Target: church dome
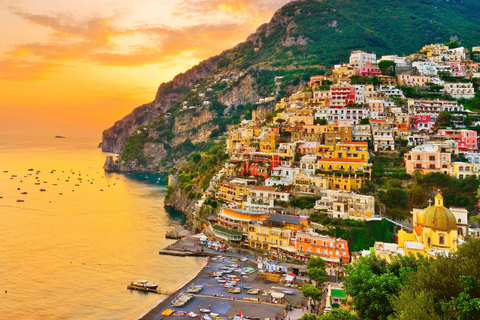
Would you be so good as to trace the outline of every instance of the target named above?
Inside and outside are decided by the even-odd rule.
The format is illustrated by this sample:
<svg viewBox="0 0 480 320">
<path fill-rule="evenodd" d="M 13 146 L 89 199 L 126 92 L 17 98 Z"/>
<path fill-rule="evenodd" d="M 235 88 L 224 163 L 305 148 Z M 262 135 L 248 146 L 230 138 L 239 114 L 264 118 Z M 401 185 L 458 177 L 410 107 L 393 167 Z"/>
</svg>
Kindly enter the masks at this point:
<svg viewBox="0 0 480 320">
<path fill-rule="evenodd" d="M 434 230 L 443 231 L 457 230 L 456 218 L 451 211 L 447 208 L 443 206 L 443 198 L 439 193 L 435 197 L 435 205 L 429 207 L 425 209 L 424 214 L 424 220 L 423 222 L 424 226 L 430 228 Z"/>
</svg>

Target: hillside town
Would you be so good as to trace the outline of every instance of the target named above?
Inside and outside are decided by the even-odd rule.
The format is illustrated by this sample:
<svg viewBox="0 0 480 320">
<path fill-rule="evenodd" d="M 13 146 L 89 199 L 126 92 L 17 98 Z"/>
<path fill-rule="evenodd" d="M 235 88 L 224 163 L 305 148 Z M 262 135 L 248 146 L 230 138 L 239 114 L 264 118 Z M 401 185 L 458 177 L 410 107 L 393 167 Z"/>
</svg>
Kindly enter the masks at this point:
<svg viewBox="0 0 480 320">
<path fill-rule="evenodd" d="M 372 182 L 373 170 L 372 160 L 376 157 L 403 157 L 403 170 L 409 175 L 437 172 L 459 179 L 465 179 L 470 176 L 480 177 L 480 155 L 478 151 L 477 130 L 467 129 L 480 124 L 480 115 L 464 107 L 460 101 L 476 96 L 472 79 L 480 77 L 477 63 L 470 59 L 480 48 L 475 46 L 471 51 L 463 47 L 451 48 L 444 44 L 431 44 L 423 47 L 418 53 L 403 57 L 392 55 L 378 57 L 373 53 L 352 51 L 348 62 L 334 66 L 323 75 L 312 77 L 304 89 L 278 101 L 273 112 L 267 114 L 264 120 L 244 120 L 226 133 L 226 151 L 230 158 L 212 179 L 209 186 L 195 206 L 196 215 L 209 203 L 216 200 L 221 206 L 205 221 L 206 232 L 222 242 L 264 253 L 266 265 L 276 265 L 279 261 L 304 264 L 312 257 L 321 257 L 326 263 L 326 272 L 335 290 L 344 290 L 339 280 L 345 266 L 359 258 L 373 253 L 383 258 L 393 254 L 407 255 L 411 254 L 429 257 L 455 252 L 467 237 L 476 237 L 479 230 L 469 227 L 468 212 L 465 208 L 445 207 L 442 192 L 437 192 L 426 208 L 414 208 L 408 220 L 394 221 L 385 216 L 373 195 L 363 192 L 366 186 Z M 376 241 L 373 247 L 355 252 L 351 251 L 347 240 L 327 234 L 325 226 L 312 217 L 312 213 L 332 219 L 367 221 L 378 221 L 385 219 L 396 225 L 395 242 Z M 169 186 L 179 186 L 178 176 L 173 172 L 169 177 Z M 419 97 L 407 97 L 406 90 L 414 90 Z M 269 103 L 274 97 L 264 97 L 258 103 Z M 304 205 L 290 206 L 295 201 L 304 201 Z M 322 306 L 330 309 L 333 299 Z"/>
</svg>

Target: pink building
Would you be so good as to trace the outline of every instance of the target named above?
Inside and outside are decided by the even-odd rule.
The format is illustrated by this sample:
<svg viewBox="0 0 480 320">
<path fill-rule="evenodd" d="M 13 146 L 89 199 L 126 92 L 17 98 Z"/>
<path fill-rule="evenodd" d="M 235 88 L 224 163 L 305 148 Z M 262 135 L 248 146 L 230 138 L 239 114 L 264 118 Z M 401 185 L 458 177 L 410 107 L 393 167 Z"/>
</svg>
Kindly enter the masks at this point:
<svg viewBox="0 0 480 320">
<path fill-rule="evenodd" d="M 466 73 L 466 66 L 465 61 L 445 61 L 445 65 L 447 65 L 451 67 L 451 72 L 453 76 L 464 76 Z"/>
<path fill-rule="evenodd" d="M 457 142 L 458 142 L 458 150 L 461 151 L 478 150 L 477 143 L 477 135 L 476 131 L 470 130 L 458 130 L 446 129 L 442 129 L 437 132 L 441 135 L 448 137 Z"/>
<path fill-rule="evenodd" d="M 358 75 L 361 76 L 374 76 L 381 75 L 381 71 L 380 69 L 376 67 L 367 66 L 363 66 L 358 68 Z"/>
<path fill-rule="evenodd" d="M 435 121 L 431 119 L 430 115 L 410 115 L 409 118 L 409 128 L 412 129 L 423 130 L 427 130 L 431 129 L 434 125 Z"/>
<path fill-rule="evenodd" d="M 439 151 L 438 147 L 434 145 L 424 144 L 414 148 L 408 153 L 404 155 L 405 169 L 408 174 L 414 174 L 415 172 L 419 172 L 423 174 L 434 172 L 438 172 L 451 175 L 451 153 L 443 153 Z"/>
</svg>

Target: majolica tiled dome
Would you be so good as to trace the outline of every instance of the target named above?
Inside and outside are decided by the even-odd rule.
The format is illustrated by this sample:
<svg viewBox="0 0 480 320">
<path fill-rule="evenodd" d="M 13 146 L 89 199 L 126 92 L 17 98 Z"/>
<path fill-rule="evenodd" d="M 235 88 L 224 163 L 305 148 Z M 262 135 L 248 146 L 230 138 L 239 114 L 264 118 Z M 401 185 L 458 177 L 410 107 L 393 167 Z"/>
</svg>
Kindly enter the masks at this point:
<svg viewBox="0 0 480 320">
<path fill-rule="evenodd" d="M 449 209 L 443 206 L 443 198 L 439 193 L 435 198 L 435 205 L 429 207 L 425 209 L 424 214 L 424 226 L 430 228 L 434 230 L 443 231 L 457 230 L 457 226 L 455 217 Z"/>
</svg>

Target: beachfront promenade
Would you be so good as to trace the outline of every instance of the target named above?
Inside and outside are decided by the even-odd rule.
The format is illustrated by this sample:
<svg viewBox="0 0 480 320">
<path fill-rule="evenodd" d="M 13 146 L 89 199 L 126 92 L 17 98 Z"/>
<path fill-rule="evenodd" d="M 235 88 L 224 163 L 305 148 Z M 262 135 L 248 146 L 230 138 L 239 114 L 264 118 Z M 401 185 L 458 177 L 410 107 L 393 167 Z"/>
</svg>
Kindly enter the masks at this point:
<svg viewBox="0 0 480 320">
<path fill-rule="evenodd" d="M 228 288 L 223 287 L 223 283 L 218 283 L 216 279 L 210 275 L 210 272 L 216 271 L 231 264 L 238 264 L 241 268 L 246 267 L 256 268 L 257 266 L 255 262 L 251 260 L 243 261 L 231 261 L 235 257 L 242 257 L 242 254 L 226 254 L 217 258 L 209 259 L 209 261 L 196 277 L 176 292 L 168 297 L 154 309 L 142 317 L 143 320 L 157 319 L 168 320 L 183 320 L 190 319 L 186 316 L 161 316 L 163 310 L 170 308 L 187 312 L 194 312 L 203 315 L 199 311 L 200 308 L 204 308 L 209 309 L 223 318 L 233 317 L 237 315 L 241 312 L 244 316 L 275 319 L 277 317 L 293 320 L 299 318 L 303 313 L 301 309 L 297 309 L 285 316 L 284 312 L 286 303 L 281 304 L 277 303 L 266 303 L 267 296 L 261 294 L 265 291 L 275 291 L 280 293 L 284 290 L 292 290 L 294 294 L 285 296 L 286 300 L 293 304 L 300 305 L 304 299 L 300 290 L 296 288 L 285 287 L 282 283 L 271 283 L 263 281 L 256 282 L 256 277 L 258 272 L 245 276 L 240 276 L 240 280 L 235 287 L 249 286 L 260 290 L 260 294 L 256 295 L 251 295 L 247 294 L 245 289 L 241 289 L 241 293 L 235 294 L 228 294 Z M 171 302 L 180 292 L 184 292 L 192 284 L 202 284 L 203 288 L 195 297 L 182 307 L 177 308 L 171 307 Z M 186 248 L 197 250 L 196 246 L 192 246 L 191 240 L 187 239 L 181 242 L 176 245 Z M 255 301 L 244 300 L 244 298 L 252 298 L 257 300 Z"/>
</svg>

